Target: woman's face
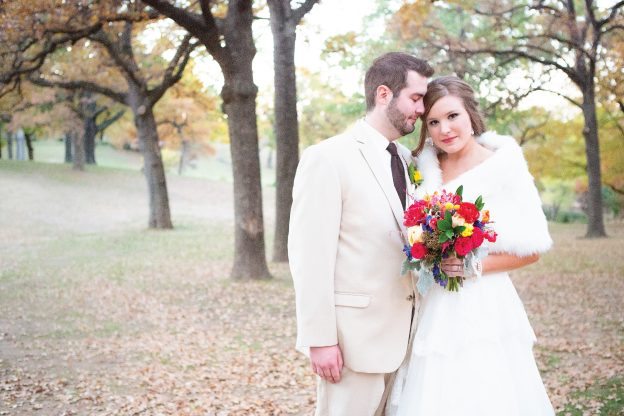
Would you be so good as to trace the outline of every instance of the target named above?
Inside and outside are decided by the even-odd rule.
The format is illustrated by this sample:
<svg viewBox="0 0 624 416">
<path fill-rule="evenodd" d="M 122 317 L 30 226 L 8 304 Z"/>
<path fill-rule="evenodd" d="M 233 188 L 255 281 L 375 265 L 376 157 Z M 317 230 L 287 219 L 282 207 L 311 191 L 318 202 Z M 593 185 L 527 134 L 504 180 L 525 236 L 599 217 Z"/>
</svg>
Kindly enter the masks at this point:
<svg viewBox="0 0 624 416">
<path fill-rule="evenodd" d="M 445 152 L 450 154 L 460 151 L 472 140 L 472 127 L 470 117 L 464 106 L 462 99 L 452 95 L 448 95 L 439 99 L 432 107 L 427 117 L 426 122 L 428 132 L 432 139 L 435 146 Z"/>
</svg>

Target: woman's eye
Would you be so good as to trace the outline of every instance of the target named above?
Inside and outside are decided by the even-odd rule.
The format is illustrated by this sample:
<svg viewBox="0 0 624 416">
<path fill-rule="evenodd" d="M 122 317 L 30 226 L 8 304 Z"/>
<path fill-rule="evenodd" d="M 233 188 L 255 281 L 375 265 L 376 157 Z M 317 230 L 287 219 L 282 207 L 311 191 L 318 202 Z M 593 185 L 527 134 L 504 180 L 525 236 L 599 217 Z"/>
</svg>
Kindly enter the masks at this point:
<svg viewBox="0 0 624 416">
<path fill-rule="evenodd" d="M 449 119 L 453 119 L 458 116 L 458 113 L 453 113 L 449 115 Z"/>
<path fill-rule="evenodd" d="M 432 120 L 427 123 L 431 126 L 435 126 L 438 123 L 437 120 Z"/>
</svg>

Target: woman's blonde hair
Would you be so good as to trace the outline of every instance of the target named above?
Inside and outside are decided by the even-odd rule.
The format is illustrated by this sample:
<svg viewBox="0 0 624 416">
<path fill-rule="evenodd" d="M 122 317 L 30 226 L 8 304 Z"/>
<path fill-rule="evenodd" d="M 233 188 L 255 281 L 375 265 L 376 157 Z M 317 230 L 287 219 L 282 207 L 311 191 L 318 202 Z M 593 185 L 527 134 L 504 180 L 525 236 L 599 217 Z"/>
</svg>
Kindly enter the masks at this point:
<svg viewBox="0 0 624 416">
<path fill-rule="evenodd" d="M 433 80 L 428 84 L 426 94 L 423 99 L 425 111 L 421 117 L 422 124 L 421 127 L 419 145 L 412 153 L 416 157 L 423 149 L 427 135 L 427 126 L 426 119 L 433 105 L 441 98 L 450 95 L 460 98 L 470 118 L 475 137 L 481 135 L 486 129 L 484 118 L 480 112 L 478 102 L 475 96 L 475 92 L 469 84 L 455 76 L 443 76 Z"/>
</svg>

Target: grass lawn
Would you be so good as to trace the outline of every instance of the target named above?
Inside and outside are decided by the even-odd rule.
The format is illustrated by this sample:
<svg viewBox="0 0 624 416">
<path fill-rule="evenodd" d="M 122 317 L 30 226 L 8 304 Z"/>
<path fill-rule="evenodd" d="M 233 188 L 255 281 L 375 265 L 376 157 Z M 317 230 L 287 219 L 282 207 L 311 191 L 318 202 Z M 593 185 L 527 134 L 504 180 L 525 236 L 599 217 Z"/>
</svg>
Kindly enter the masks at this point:
<svg viewBox="0 0 624 416">
<path fill-rule="evenodd" d="M 232 182 L 232 171 L 230 151 L 227 145 L 218 143 L 213 145 L 215 151 L 214 155 L 199 155 L 193 160 L 192 165 L 185 168 L 182 176 L 201 178 L 224 182 Z M 106 142 L 96 141 L 96 160 L 99 167 L 139 171 L 142 167 L 142 155 L 137 151 L 118 150 Z M 62 164 L 64 160 L 64 145 L 62 141 L 56 140 L 38 140 L 33 142 L 35 161 L 56 164 Z M 163 161 L 168 172 L 169 176 L 178 176 L 179 151 L 164 149 L 162 153 Z M 266 163 L 266 153 L 269 149 L 263 148 L 261 161 L 262 171 L 262 183 L 266 186 L 273 186 L 275 179 L 275 171 L 273 166 L 269 167 Z"/>
<path fill-rule="evenodd" d="M 202 177 L 169 175 L 168 182 L 175 229 L 171 231 L 147 231 L 147 200 L 145 180 L 137 170 L 91 167 L 85 172 L 75 172 L 61 164 L 0 161 L 0 415 L 309 415 L 314 407 L 314 379 L 303 356 L 294 351 L 295 323 L 293 292 L 287 265 L 270 264 L 275 279 L 264 282 L 233 282 L 227 277 L 233 261 L 233 203 L 231 182 Z M 560 415 L 618 415 L 624 413 L 624 347 L 623 280 L 624 224 L 609 224 L 611 239 L 583 240 L 584 226 L 554 224 L 550 226 L 556 243 L 555 248 L 536 264 L 512 275 L 538 337 L 535 353 L 550 396 Z M 273 218 L 273 187 L 264 188 L 267 234 L 271 235 Z"/>
</svg>

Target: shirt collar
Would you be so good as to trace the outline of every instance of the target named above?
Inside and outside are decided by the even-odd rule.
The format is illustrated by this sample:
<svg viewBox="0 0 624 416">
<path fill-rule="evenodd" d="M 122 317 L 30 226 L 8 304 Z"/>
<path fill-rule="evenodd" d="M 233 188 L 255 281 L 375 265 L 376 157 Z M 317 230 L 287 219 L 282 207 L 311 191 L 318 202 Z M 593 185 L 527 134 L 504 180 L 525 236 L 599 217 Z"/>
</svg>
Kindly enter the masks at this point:
<svg viewBox="0 0 624 416">
<path fill-rule="evenodd" d="M 372 126 L 363 118 L 358 121 L 358 126 L 361 130 L 365 132 L 367 138 L 372 146 L 380 150 L 385 152 L 390 142 L 388 139 Z"/>
</svg>

